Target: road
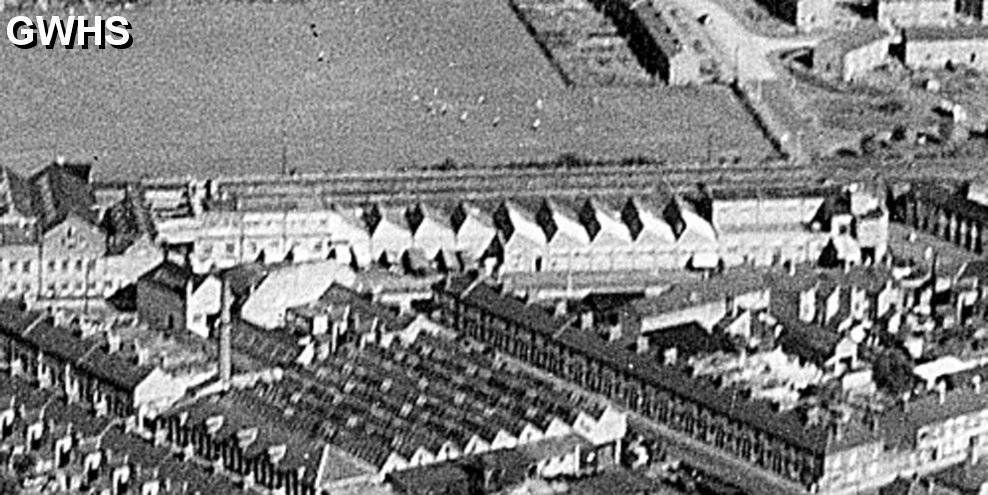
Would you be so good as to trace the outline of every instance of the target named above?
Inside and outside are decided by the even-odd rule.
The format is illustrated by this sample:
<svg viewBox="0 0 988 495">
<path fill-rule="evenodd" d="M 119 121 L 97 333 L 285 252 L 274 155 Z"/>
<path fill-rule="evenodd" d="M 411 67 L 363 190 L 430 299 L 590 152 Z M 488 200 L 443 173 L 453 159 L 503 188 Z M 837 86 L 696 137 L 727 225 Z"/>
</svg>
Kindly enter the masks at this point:
<svg viewBox="0 0 988 495">
<path fill-rule="evenodd" d="M 720 52 L 722 65 L 735 72 L 741 81 L 766 80 L 775 79 L 777 74 L 769 59 L 771 53 L 784 50 L 813 46 L 818 40 L 810 38 L 797 38 L 785 39 L 764 37 L 751 32 L 728 12 L 711 0 L 656 0 L 656 9 L 671 5 L 692 13 L 692 19 L 698 19 L 702 16 L 706 16 L 706 31 Z"/>
</svg>

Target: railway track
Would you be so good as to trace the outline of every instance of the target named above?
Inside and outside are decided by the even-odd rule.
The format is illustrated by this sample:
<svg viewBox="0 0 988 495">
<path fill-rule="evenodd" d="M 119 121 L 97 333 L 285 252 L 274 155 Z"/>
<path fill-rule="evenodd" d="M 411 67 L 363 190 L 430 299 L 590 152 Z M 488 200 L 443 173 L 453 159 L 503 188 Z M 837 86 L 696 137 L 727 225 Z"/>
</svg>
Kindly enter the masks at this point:
<svg viewBox="0 0 988 495">
<path fill-rule="evenodd" d="M 759 164 L 699 165 L 601 165 L 565 168 L 484 168 L 448 171 L 400 171 L 388 173 L 249 177 L 216 179 L 214 187 L 219 196 L 242 202 L 300 203 L 304 201 L 342 204 L 400 201 L 422 199 L 452 201 L 465 199 L 480 200 L 510 196 L 539 195 L 559 196 L 641 194 L 703 182 L 717 195 L 740 191 L 786 191 L 883 179 L 894 182 L 933 179 L 947 181 L 982 180 L 987 176 L 988 162 L 982 159 L 881 160 L 866 158 L 835 158 L 818 160 L 807 166 L 778 162 Z M 146 181 L 145 187 L 156 189 L 177 189 L 186 187 L 187 181 Z"/>
</svg>

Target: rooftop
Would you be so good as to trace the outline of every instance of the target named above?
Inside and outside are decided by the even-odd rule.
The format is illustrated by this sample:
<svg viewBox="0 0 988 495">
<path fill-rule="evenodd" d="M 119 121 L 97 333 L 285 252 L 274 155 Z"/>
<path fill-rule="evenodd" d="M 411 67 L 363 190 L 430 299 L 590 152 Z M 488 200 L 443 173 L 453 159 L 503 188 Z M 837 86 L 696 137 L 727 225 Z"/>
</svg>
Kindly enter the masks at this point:
<svg viewBox="0 0 988 495">
<path fill-rule="evenodd" d="M 844 54 L 852 50 L 866 46 L 874 42 L 885 39 L 890 38 L 891 34 L 878 24 L 873 22 L 861 22 L 852 29 L 837 33 L 830 37 L 823 40 L 817 48 L 819 50 L 833 50 L 839 53 Z"/>
<path fill-rule="evenodd" d="M 646 357 L 625 349 L 611 345 L 594 334 L 563 327 L 540 310 L 508 297 L 501 296 L 491 287 L 482 284 L 462 295 L 461 301 L 469 306 L 481 307 L 498 317 L 514 321 L 534 331 L 553 336 L 559 343 L 575 352 L 615 369 L 623 370 L 648 385 L 665 390 L 717 412 L 731 417 L 767 434 L 781 437 L 791 444 L 815 453 L 821 453 L 875 440 L 876 435 L 859 428 L 851 428 L 851 432 L 838 439 L 832 437 L 826 424 L 809 425 L 796 411 L 776 411 L 768 400 L 744 400 L 738 390 L 719 388 L 702 380 L 696 380 L 679 370 L 663 366 Z"/>
<path fill-rule="evenodd" d="M 946 41 L 988 40 L 988 26 L 978 25 L 964 25 L 962 26 L 939 27 L 935 26 L 919 26 L 905 29 L 903 35 L 907 45 L 911 41 L 927 42 Z"/>
</svg>

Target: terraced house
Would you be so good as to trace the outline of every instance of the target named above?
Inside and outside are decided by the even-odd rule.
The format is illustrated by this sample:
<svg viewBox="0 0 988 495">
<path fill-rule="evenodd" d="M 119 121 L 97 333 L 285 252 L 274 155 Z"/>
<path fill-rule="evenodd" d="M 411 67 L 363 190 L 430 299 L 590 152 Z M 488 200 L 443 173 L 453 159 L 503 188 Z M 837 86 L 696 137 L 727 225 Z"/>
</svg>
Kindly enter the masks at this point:
<svg viewBox="0 0 988 495">
<path fill-rule="evenodd" d="M 699 339 L 672 343 L 663 332 L 683 332 L 680 327 L 653 330 L 645 335 L 640 328 L 596 331 L 575 325 L 576 318 L 557 319 L 544 310 L 499 293 L 483 281 L 458 278 L 435 287 L 443 322 L 464 335 L 608 398 L 626 408 L 816 493 L 839 493 L 887 483 L 905 473 L 931 473 L 966 459 L 977 459 L 983 452 L 984 416 L 988 406 L 981 388 L 985 368 L 937 381 L 935 388 L 879 405 L 848 400 L 802 402 L 793 392 L 803 386 L 779 382 L 808 379 L 807 383 L 828 383 L 812 376 L 819 369 L 826 376 L 841 377 L 842 387 L 860 387 L 851 383 L 861 370 L 852 353 L 847 361 L 840 356 L 856 344 L 849 340 L 829 349 L 820 346 L 820 337 L 839 335 L 831 331 L 791 322 L 785 324 L 778 349 L 767 354 L 737 357 L 739 364 L 708 365 L 724 357 L 678 359 L 669 355 L 668 348 L 682 348 L 682 356 L 694 356 Z M 763 387 L 756 381 L 740 382 L 732 370 L 739 365 L 752 375 L 762 358 L 772 362 L 767 369 L 786 370 L 765 379 Z M 829 315 L 830 297 L 807 303 L 787 300 L 794 316 L 809 304 Z M 834 314 L 855 313 L 854 300 L 835 297 L 839 307 Z M 850 293 L 863 281 L 852 275 Z M 722 370 L 708 378 L 707 366 Z M 747 301 L 757 307 L 765 303 L 757 298 Z M 874 304 L 881 305 L 882 296 L 876 293 Z M 724 296 L 728 307 L 733 298 Z M 769 325 L 768 334 L 778 331 Z M 694 332 L 705 333 L 701 325 Z"/>
</svg>

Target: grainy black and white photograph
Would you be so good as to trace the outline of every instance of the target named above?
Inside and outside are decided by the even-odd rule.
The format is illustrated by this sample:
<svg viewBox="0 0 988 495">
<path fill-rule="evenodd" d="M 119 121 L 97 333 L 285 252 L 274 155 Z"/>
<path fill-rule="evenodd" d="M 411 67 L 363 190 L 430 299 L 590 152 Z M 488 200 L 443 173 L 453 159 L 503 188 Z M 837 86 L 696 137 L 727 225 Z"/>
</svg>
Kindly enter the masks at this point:
<svg viewBox="0 0 988 495">
<path fill-rule="evenodd" d="M 988 493 L 988 123 L 988 0 L 0 0 L 0 251 L 0 495 L 980 495 Z"/>
</svg>

